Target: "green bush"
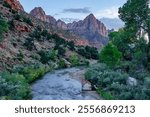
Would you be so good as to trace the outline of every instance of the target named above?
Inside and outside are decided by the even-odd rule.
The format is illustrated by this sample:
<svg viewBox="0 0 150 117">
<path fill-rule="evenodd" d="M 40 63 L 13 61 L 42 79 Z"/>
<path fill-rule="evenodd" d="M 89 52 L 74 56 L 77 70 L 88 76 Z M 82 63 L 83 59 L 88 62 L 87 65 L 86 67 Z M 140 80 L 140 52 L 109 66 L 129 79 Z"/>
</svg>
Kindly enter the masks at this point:
<svg viewBox="0 0 150 117">
<path fill-rule="evenodd" d="M 75 45 L 73 41 L 71 41 L 66 44 L 70 47 L 68 48 L 73 51 L 74 49 L 75 51 Z"/>
<path fill-rule="evenodd" d="M 44 64 L 48 63 L 50 60 L 56 61 L 58 53 L 58 51 L 56 50 L 44 51 L 46 50 L 42 50 L 38 52 L 38 53 L 41 57 L 40 61 Z"/>
<path fill-rule="evenodd" d="M 15 72 L 16 70 L 18 73 L 23 75 L 28 83 L 31 83 L 41 77 L 47 72 L 52 70 L 54 68 L 52 66 L 38 65 L 37 66 L 33 65 L 34 66 L 26 66 L 22 68 L 16 68 Z"/>
<path fill-rule="evenodd" d="M 72 65 L 72 66 L 76 66 L 79 65 L 79 59 L 77 55 L 78 54 L 73 53 L 70 57 L 70 61 Z"/>
<path fill-rule="evenodd" d="M 88 59 L 96 59 L 97 61 L 98 57 L 98 52 L 96 48 L 95 47 L 85 46 L 87 47 L 79 46 L 77 51 L 78 53 L 79 54 Z"/>
<path fill-rule="evenodd" d="M 4 32 L 8 31 L 9 26 L 7 22 L 1 17 L 3 16 L 0 16 L 0 42 L 4 40 L 3 39 L 4 34 L 3 36 Z"/>
<path fill-rule="evenodd" d="M 64 59 L 60 59 L 58 63 L 59 68 L 66 68 L 67 66 Z"/>
<path fill-rule="evenodd" d="M 149 76 L 146 77 L 142 79 L 137 79 L 138 85 L 136 86 L 131 86 L 127 84 L 127 81 L 128 75 L 120 71 L 114 71 L 109 68 L 104 64 L 98 64 L 91 66 L 87 72 L 85 74 L 85 78 L 90 81 L 92 85 L 97 87 L 98 90 L 97 90 L 100 95 L 105 99 L 113 99 L 130 100 L 134 99 L 137 100 L 146 99 L 150 99 L 150 87 L 149 89 L 150 84 L 150 80 Z"/>
<path fill-rule="evenodd" d="M 80 61 L 80 65 L 87 66 L 91 65 L 90 64 L 89 60 L 85 58 L 82 58 L 84 59 Z"/>
<path fill-rule="evenodd" d="M 33 26 L 32 20 L 31 19 L 24 16 L 23 17 L 23 22 L 24 22 L 32 26 Z"/>
<path fill-rule="evenodd" d="M 20 51 L 17 55 L 17 59 L 20 61 L 22 61 L 24 57 L 23 53 Z"/>
<path fill-rule="evenodd" d="M 104 62 L 105 63 L 109 66 L 111 67 L 116 65 L 121 61 L 122 57 L 122 53 L 118 50 L 116 46 L 111 43 L 110 43 L 104 47 L 101 51 L 99 56 L 100 62 Z"/>
<path fill-rule="evenodd" d="M 115 100 L 115 97 L 111 95 L 108 91 L 105 91 L 101 89 L 97 89 L 98 94 L 104 98 L 106 100 Z"/>
<path fill-rule="evenodd" d="M 4 73 L 0 73 L 0 99 L 8 99 L 17 100 L 28 99 L 30 96 L 30 88 L 24 77 L 24 76 L 17 74 Z"/>
<path fill-rule="evenodd" d="M 26 39 L 24 45 L 25 46 L 26 46 L 28 50 L 32 51 L 34 48 L 35 50 L 34 39 L 30 37 Z"/>
</svg>

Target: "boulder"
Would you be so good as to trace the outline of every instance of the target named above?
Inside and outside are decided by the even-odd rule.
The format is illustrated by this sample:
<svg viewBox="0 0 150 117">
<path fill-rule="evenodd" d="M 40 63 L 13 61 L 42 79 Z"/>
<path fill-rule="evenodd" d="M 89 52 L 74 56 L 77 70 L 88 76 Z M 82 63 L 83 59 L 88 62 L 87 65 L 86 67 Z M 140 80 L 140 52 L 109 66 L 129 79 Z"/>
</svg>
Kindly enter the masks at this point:
<svg viewBox="0 0 150 117">
<path fill-rule="evenodd" d="M 127 81 L 127 85 L 132 86 L 137 86 L 137 80 L 135 78 L 129 77 L 128 77 Z"/>
<path fill-rule="evenodd" d="M 83 85 L 82 88 L 83 91 L 91 91 L 92 89 L 92 88 L 91 84 L 87 83 Z"/>
</svg>

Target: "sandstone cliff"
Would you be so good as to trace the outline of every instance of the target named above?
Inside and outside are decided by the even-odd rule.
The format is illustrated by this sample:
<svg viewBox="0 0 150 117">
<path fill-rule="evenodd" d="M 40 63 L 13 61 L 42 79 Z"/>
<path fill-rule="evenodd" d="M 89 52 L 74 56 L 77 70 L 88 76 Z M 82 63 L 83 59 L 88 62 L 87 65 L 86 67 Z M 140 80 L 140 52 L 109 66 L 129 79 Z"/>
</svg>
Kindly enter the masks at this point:
<svg viewBox="0 0 150 117">
<path fill-rule="evenodd" d="M 8 3 L 12 8 L 14 10 L 20 10 L 24 11 L 24 8 L 23 7 L 18 0 L 4 0 L 4 2 Z"/>
</svg>

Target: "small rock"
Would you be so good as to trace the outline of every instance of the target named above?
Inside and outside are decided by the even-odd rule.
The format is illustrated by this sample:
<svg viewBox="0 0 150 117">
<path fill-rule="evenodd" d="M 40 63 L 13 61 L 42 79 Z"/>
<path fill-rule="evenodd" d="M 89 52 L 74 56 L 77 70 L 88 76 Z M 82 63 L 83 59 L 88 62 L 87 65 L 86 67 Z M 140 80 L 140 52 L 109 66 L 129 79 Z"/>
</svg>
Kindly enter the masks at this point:
<svg viewBox="0 0 150 117">
<path fill-rule="evenodd" d="M 92 88 L 91 84 L 87 83 L 83 85 L 82 90 L 85 91 L 91 91 L 92 89 Z"/>
<path fill-rule="evenodd" d="M 129 77 L 127 80 L 127 84 L 131 86 L 137 86 L 137 80 L 135 78 Z"/>
</svg>

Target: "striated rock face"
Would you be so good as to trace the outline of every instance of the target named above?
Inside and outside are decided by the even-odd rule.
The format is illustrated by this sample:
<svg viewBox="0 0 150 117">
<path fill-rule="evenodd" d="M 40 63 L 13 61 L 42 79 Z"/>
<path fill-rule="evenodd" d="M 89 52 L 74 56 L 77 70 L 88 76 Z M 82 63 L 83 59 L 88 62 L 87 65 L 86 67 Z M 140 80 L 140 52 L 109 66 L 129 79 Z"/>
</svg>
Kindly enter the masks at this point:
<svg viewBox="0 0 150 117">
<path fill-rule="evenodd" d="M 12 9 L 16 10 L 20 10 L 24 11 L 24 8 L 23 7 L 18 0 L 3 0 L 6 2 L 12 7 Z"/>
<path fill-rule="evenodd" d="M 39 19 L 46 22 L 50 22 L 49 21 L 44 10 L 40 7 L 36 7 L 29 13 L 33 16 L 34 16 Z"/>
<path fill-rule="evenodd" d="M 57 23 L 57 27 L 61 28 L 62 29 L 67 30 L 67 26 L 66 23 L 60 20 L 58 20 Z"/>
<path fill-rule="evenodd" d="M 97 42 L 104 44 L 106 44 L 108 40 L 107 39 L 108 33 L 106 28 L 103 23 L 102 23 L 98 20 L 97 20 L 93 14 L 90 14 L 90 15 L 86 17 L 82 22 L 82 20 L 78 22 L 75 22 L 68 24 L 68 29 L 78 35 L 83 37 L 84 38 L 88 39 L 91 43 L 99 43 Z"/>
<path fill-rule="evenodd" d="M 46 15 L 45 11 L 40 7 L 35 7 L 30 13 L 31 15 L 45 22 L 47 22 L 51 24 L 56 27 L 66 30 L 67 30 L 67 24 L 64 22 L 60 20 L 56 21 L 57 20 L 53 17 L 49 15 Z"/>
<path fill-rule="evenodd" d="M 45 11 L 40 7 L 35 7 L 30 13 L 31 15 L 45 22 L 51 23 L 52 25 L 56 25 L 56 19 L 49 15 L 46 15 Z"/>
<path fill-rule="evenodd" d="M 24 32 L 31 32 L 31 29 L 29 28 L 30 27 L 25 24 L 26 23 L 21 22 L 23 23 L 19 22 L 16 22 L 18 21 L 14 20 L 13 23 L 14 26 L 17 31 Z"/>
</svg>

